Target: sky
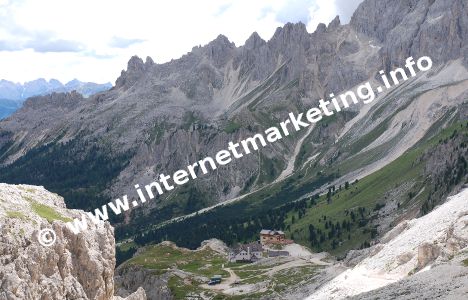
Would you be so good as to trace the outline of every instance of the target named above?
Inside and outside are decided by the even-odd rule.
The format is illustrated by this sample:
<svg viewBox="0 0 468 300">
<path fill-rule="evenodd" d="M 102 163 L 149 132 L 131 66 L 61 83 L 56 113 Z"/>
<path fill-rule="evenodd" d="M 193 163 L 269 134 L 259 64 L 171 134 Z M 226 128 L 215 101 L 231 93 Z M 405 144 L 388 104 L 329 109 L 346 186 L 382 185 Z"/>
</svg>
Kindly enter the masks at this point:
<svg viewBox="0 0 468 300">
<path fill-rule="evenodd" d="M 240 47 L 255 30 L 264 40 L 269 40 L 277 28 L 288 22 L 303 22 L 312 33 L 320 22 L 327 24 L 338 14 L 343 24 L 348 22 L 354 10 L 362 0 L 203 0 L 191 1 L 173 0 L 169 1 L 149 0 L 0 0 L 0 78 L 21 83 L 39 78 L 56 79 L 65 82 L 75 79 L 100 83 L 109 82 L 114 83 L 121 71 L 125 69 L 130 56 L 137 55 L 144 59 L 150 55 L 156 63 L 163 63 L 180 57 L 190 51 L 194 46 L 205 45 L 222 33 Z"/>
</svg>

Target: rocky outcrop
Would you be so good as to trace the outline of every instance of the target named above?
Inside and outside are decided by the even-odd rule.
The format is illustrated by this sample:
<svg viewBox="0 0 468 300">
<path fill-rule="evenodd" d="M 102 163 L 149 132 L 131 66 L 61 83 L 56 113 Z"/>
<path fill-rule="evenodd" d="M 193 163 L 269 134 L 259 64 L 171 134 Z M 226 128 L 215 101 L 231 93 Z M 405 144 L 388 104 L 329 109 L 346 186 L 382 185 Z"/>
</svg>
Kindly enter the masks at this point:
<svg viewBox="0 0 468 300">
<path fill-rule="evenodd" d="M 129 88 L 139 80 L 154 64 L 154 62 L 151 57 L 147 57 L 146 62 L 143 62 L 143 60 L 137 56 L 133 56 L 129 61 L 127 66 L 127 70 L 122 70 L 121 75 L 116 81 L 115 88 L 121 88 L 125 90 Z"/>
<path fill-rule="evenodd" d="M 117 267 L 115 280 L 116 286 L 116 294 L 129 297 L 128 295 L 137 288 L 143 288 L 146 296 L 149 300 L 171 300 L 175 298 L 168 286 L 169 278 L 173 275 L 170 272 L 159 275 L 152 271 L 139 266 L 125 266 Z M 132 298 L 126 298 L 127 300 Z"/>
<path fill-rule="evenodd" d="M 115 296 L 114 299 L 115 300 L 139 300 L 146 299 L 146 294 L 143 288 L 139 287 L 137 291 L 131 294 L 126 297 Z M 163 300 L 162 298 L 161 300 Z"/>
<path fill-rule="evenodd" d="M 11 300 L 85 299 L 108 300 L 114 299 L 114 284 L 115 246 L 113 228 L 107 223 L 96 225 L 88 231 L 76 235 L 64 224 L 73 218 L 82 216 L 78 210 L 68 210 L 60 196 L 51 193 L 40 187 L 25 185 L 15 185 L 0 184 L 0 299 Z M 53 240 L 53 233 L 44 233 L 45 228 L 55 231 L 56 241 L 49 246 L 42 245 L 40 241 L 47 242 Z M 140 290 L 128 299 L 146 299 L 144 290 Z"/>
<path fill-rule="evenodd" d="M 75 91 L 67 93 L 53 93 L 49 95 L 33 97 L 25 101 L 23 106 L 25 110 L 33 111 L 39 111 L 42 107 L 53 106 L 67 111 L 76 108 L 84 99 L 82 95 Z"/>
<path fill-rule="evenodd" d="M 439 246 L 436 244 L 431 244 L 426 242 L 417 247 L 417 262 L 416 269 L 419 270 L 423 268 L 434 261 L 439 257 L 441 251 L 440 250 Z M 411 259 L 406 259 L 408 260 L 401 261 L 401 264 L 407 263 Z M 412 254 L 411 256 L 408 258 L 412 258 Z"/>
</svg>

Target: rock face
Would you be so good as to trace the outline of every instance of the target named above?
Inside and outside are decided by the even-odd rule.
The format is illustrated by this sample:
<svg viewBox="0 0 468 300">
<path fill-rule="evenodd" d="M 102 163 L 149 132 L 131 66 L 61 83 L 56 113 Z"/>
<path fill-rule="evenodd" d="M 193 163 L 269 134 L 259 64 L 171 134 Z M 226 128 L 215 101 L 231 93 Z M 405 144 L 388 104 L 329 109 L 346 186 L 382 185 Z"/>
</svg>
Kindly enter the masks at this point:
<svg viewBox="0 0 468 300">
<path fill-rule="evenodd" d="M 434 61 L 445 62 L 451 59 L 462 58 L 468 67 L 467 53 L 468 49 L 468 7 L 465 0 L 429 1 L 407 0 L 386 1 L 378 0 L 369 0 L 363 2 L 354 13 L 350 23 L 356 30 L 376 39 L 384 44 L 381 53 L 387 66 L 398 64 L 400 60 L 412 55 L 416 57 L 423 55 L 429 55 Z M 444 46 L 440 47 L 435 46 L 434 42 Z"/>
<path fill-rule="evenodd" d="M 131 58 L 112 90 L 87 99 L 76 99 L 75 106 L 57 107 L 49 96 L 40 97 L 30 100 L 36 103 L 37 110 L 33 112 L 30 105 L 17 113 L 15 117 L 0 124 L 0 132 L 12 135 L 7 142 L 20 143 L 0 159 L 0 164 L 7 164 L 15 161 L 26 152 L 47 142 L 62 144 L 72 138 L 91 145 L 87 140 L 91 138 L 112 147 L 111 156 L 121 153 L 131 153 L 131 160 L 109 188 L 113 196 L 132 191 L 129 184 L 137 177 L 143 182 L 150 182 L 162 172 L 171 173 L 204 156 L 212 155 L 226 146 L 229 141 L 238 141 L 277 121 L 283 121 L 291 111 L 297 111 L 310 102 L 323 96 L 326 89 L 338 91 L 354 85 L 366 78 L 365 65 L 347 64 L 344 56 L 356 52 L 361 48 L 368 54 L 370 66 L 376 62 L 375 51 L 357 41 L 350 27 L 341 27 L 337 19 L 326 33 L 308 33 L 303 23 L 289 24 L 277 29 L 271 40 L 267 42 L 254 33 L 243 47 L 237 47 L 222 35 L 203 47 L 196 47 L 189 53 L 181 58 L 165 64 L 154 64 L 151 59 Z M 199 203 L 199 207 L 223 201 L 270 182 L 281 173 L 299 136 L 295 136 L 263 150 L 268 160 L 249 155 L 231 164 L 232 167 L 217 169 L 218 175 L 208 181 L 199 180 L 190 187 L 194 194 L 201 193 L 206 203 Z M 260 170 L 267 162 L 271 170 L 269 178 L 261 178 Z M 69 94 L 63 94 L 63 98 L 70 98 Z M 250 108 L 251 104 L 255 104 L 255 111 Z M 264 119 L 266 115 L 271 116 L 271 120 Z M 340 49 L 336 44 L 344 44 Z"/>
<path fill-rule="evenodd" d="M 114 299 L 114 284 L 115 246 L 113 228 L 107 223 L 97 225 L 91 230 L 76 235 L 68 229 L 64 222 L 76 217 L 81 217 L 79 211 L 66 209 L 62 198 L 45 190 L 41 187 L 25 185 L 15 185 L 0 184 L 0 299 L 10 300 L 17 299 L 33 300 L 38 299 L 90 299 L 107 300 Z M 44 246 L 39 243 L 42 229 L 52 229 L 56 235 L 56 242 L 50 246 Z M 130 299 L 146 299 L 144 291 L 139 289 Z M 52 236 L 44 236 L 48 239 Z"/>
</svg>

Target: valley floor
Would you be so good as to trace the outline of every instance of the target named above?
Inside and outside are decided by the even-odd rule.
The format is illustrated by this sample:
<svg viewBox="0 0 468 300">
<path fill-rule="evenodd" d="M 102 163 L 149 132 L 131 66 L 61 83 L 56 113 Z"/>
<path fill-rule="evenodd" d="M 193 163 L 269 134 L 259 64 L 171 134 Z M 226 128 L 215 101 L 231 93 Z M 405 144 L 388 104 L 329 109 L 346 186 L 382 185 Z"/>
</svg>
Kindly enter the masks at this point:
<svg viewBox="0 0 468 300">
<path fill-rule="evenodd" d="M 161 280 L 168 277 L 167 284 L 171 292 L 177 299 L 187 297 L 200 297 L 206 299 L 262 299 L 281 298 L 285 295 L 290 294 L 290 290 L 303 285 L 307 285 L 314 281 L 315 277 L 329 267 L 334 265 L 332 258 L 326 253 L 313 253 L 303 246 L 296 244 L 286 246 L 284 250 L 290 251 L 290 256 L 284 257 L 274 257 L 264 258 L 254 263 L 232 263 L 227 260 L 227 249 L 221 241 L 209 240 L 198 250 L 190 250 L 178 247 L 172 243 L 166 242 L 157 245 L 149 246 L 121 266 L 118 271 L 124 278 L 127 271 L 130 276 L 134 271 L 133 267 L 141 267 L 152 272 L 153 277 L 157 277 Z M 209 278 L 219 273 L 223 278 L 221 283 L 216 285 L 208 285 Z M 150 287 L 144 287 L 148 295 L 153 294 Z"/>
</svg>

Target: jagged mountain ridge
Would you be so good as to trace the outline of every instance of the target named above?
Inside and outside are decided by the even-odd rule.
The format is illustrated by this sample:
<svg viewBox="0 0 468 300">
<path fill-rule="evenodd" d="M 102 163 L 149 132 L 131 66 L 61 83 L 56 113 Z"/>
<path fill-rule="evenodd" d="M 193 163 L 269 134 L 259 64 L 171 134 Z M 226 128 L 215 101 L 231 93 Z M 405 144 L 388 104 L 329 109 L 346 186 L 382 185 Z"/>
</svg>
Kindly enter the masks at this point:
<svg viewBox="0 0 468 300">
<path fill-rule="evenodd" d="M 18 112 L 16 120 L 10 120 L 4 129 L 10 125 L 19 128 L 32 123 L 38 124 L 34 131 L 48 132 L 49 140 L 43 138 L 38 140 L 36 133 L 29 130 L 21 142 L 26 149 L 49 142 L 51 138 L 65 127 L 68 140 L 80 131 L 89 131 L 93 137 L 105 137 L 111 142 L 115 152 L 133 150 L 137 152 L 129 169 L 121 174 L 119 180 L 120 186 L 115 189 L 120 192 L 129 187 L 127 183 L 135 178 L 134 172 L 145 182 L 156 175 L 152 167 L 158 163 L 163 164 L 157 169 L 169 171 L 184 167 L 187 163 L 204 154 L 210 154 L 217 148 L 223 147 L 227 140 L 235 140 L 252 133 L 254 129 L 241 128 L 233 133 L 226 133 L 223 112 L 230 104 L 225 101 L 251 101 L 247 92 L 253 89 L 263 80 L 265 82 L 261 89 L 266 90 L 273 84 L 265 80 L 268 73 L 275 81 L 276 89 L 285 84 L 294 81 L 295 74 L 290 74 L 293 68 L 283 63 L 286 48 L 290 48 L 296 44 L 284 41 L 290 39 L 302 40 L 309 36 L 303 24 L 287 24 L 284 29 L 280 28 L 270 42 L 263 45 L 263 50 L 270 61 L 279 60 L 274 63 L 270 62 L 260 65 L 267 70 L 243 76 L 243 82 L 239 82 L 238 73 L 246 73 L 246 69 L 250 67 L 249 59 L 263 60 L 264 56 L 258 53 L 255 58 L 252 50 L 242 48 L 235 50 L 234 46 L 221 36 L 205 47 L 197 48 L 179 60 L 164 65 L 154 65 L 149 58 L 144 64 L 139 58 L 134 57 L 129 62 L 128 68 L 116 82 L 116 87 L 110 91 L 85 101 L 77 101 L 76 107 L 69 107 L 66 127 L 63 120 L 54 118 L 44 122 L 44 113 L 37 114 L 38 119 L 33 122 L 30 108 L 38 103 L 52 115 L 59 113 L 54 105 L 53 97 L 34 98 L 27 101 L 22 111 Z M 216 197 L 227 198 L 234 196 L 244 187 L 247 179 L 258 172 L 258 163 L 256 157 L 246 157 L 242 163 L 243 171 L 229 176 L 220 176 L 215 180 L 218 185 L 235 191 L 223 195 L 222 191 L 215 191 Z M 244 109 L 236 123 L 245 123 L 255 126 L 266 121 Z M 279 149 L 272 149 L 281 163 L 286 160 L 283 154 L 283 149 L 293 147 L 293 142 L 286 141 Z M 291 91 L 285 91 L 278 95 L 272 95 L 279 105 L 290 105 L 284 100 Z M 236 52 L 238 57 L 229 59 L 230 65 L 222 61 L 228 58 L 216 57 L 222 55 L 227 56 L 232 52 Z M 3 161 L 8 164 L 20 156 L 15 152 Z M 302 68 L 303 62 L 291 54 L 291 61 Z M 215 88 L 223 80 L 234 83 L 225 85 L 218 92 Z M 276 119 L 286 118 L 288 111 L 278 111 Z M 175 144 L 182 142 L 192 148 L 181 147 L 175 152 Z M 194 129 L 195 122 L 204 127 L 201 134 Z M 205 145 L 213 133 L 217 133 L 210 145 Z M 222 66 L 226 74 L 214 69 L 214 66 Z M 305 52 L 304 48 L 297 45 L 295 52 Z M 316 32 L 317 39 L 322 39 L 323 33 Z M 316 99 L 319 95 L 314 91 L 310 91 Z M 185 70 L 180 74 L 174 71 L 179 69 Z M 323 61 L 324 69 L 330 63 Z M 163 136 L 158 136 L 158 130 L 163 132 Z M 303 104 L 294 102 L 294 107 Z M 175 160 L 171 155 L 180 157 Z M 237 70 L 233 70 L 233 65 L 237 66 Z M 195 153 L 197 147 L 203 147 Z M 142 172 L 143 163 L 146 172 Z M 79 109 L 82 113 L 76 114 Z M 130 179 L 128 173 L 132 174 Z"/>
<path fill-rule="evenodd" d="M 75 94 L 60 94 L 29 99 L 21 110 L 8 120 L 1 122 L 0 154 L 3 165 L 18 171 L 1 177 L 4 181 L 45 180 L 51 176 L 38 170 L 34 179 L 23 174 L 30 162 L 35 162 L 46 155 L 44 145 L 62 145 L 67 141 L 76 141 L 84 146 L 79 158 L 95 152 L 94 144 L 116 167 L 111 177 L 91 193 L 95 198 L 102 191 L 113 197 L 132 192 L 134 183 L 149 183 L 161 172 L 170 173 L 225 147 L 228 141 L 238 141 L 286 118 L 289 112 L 303 111 L 328 93 L 346 90 L 374 76 L 382 68 L 388 69 L 402 64 L 407 56 L 429 55 L 435 63 L 434 73 L 407 82 L 362 109 L 340 114 L 325 127 L 317 126 L 304 138 L 304 131 L 262 150 L 259 156 L 247 156 L 175 192 L 166 212 L 156 218 L 156 222 L 241 195 L 271 183 L 281 175 L 293 159 L 293 170 L 317 163 L 323 168 L 335 159 L 340 150 L 332 144 L 340 136 L 344 145 L 355 145 L 337 160 L 354 162 L 372 149 L 377 154 L 345 171 L 349 178 L 369 174 L 400 155 L 426 133 L 438 120 L 442 123 L 466 116 L 460 108 L 466 100 L 467 56 L 466 4 L 462 0 L 442 1 L 396 1 L 389 10 L 385 1 L 363 1 L 348 25 L 341 25 L 337 17 L 328 26 L 321 24 L 313 34 L 306 31 L 304 24 L 289 24 L 277 29 L 270 41 L 264 41 L 255 32 L 242 47 L 236 47 L 225 36 L 220 36 L 206 46 L 196 47 L 182 58 L 163 64 L 155 64 L 149 57 L 145 62 L 136 56 L 132 58 L 112 89 L 86 100 Z M 378 134 L 374 143 L 359 143 L 363 137 Z M 130 157 L 128 164 L 120 162 L 122 157 Z M 316 160 L 308 160 L 315 153 L 320 153 Z M 422 107 L 428 97 L 434 102 Z M 73 204 L 90 208 L 84 202 Z M 147 209 L 134 213 L 141 214 L 151 211 Z M 382 121 L 388 125 L 379 128 Z M 76 156 L 72 150 L 68 155 Z"/>
</svg>

